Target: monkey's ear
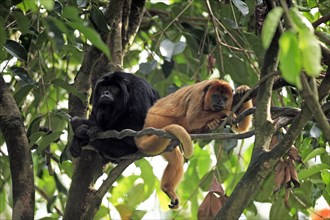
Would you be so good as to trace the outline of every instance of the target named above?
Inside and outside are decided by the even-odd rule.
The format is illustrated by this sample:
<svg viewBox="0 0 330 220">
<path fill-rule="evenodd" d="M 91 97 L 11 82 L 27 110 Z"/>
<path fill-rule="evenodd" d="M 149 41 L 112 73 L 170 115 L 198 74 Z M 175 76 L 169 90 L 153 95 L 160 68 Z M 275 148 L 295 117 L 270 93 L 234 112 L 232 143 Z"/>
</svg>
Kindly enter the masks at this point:
<svg viewBox="0 0 330 220">
<path fill-rule="evenodd" d="M 205 92 L 207 92 L 210 88 L 212 85 L 213 84 L 209 84 L 206 86 L 205 87 L 203 90 Z"/>
<path fill-rule="evenodd" d="M 129 84 L 129 80 L 126 78 L 123 79 L 123 80 L 126 86 L 127 85 Z"/>
</svg>

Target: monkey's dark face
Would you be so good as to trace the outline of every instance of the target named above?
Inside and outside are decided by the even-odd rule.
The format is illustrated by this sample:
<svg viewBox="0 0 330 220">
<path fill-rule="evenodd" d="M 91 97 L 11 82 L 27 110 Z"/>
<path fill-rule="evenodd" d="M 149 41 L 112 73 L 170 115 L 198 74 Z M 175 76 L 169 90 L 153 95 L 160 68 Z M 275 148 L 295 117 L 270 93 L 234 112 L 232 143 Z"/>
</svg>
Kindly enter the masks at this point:
<svg viewBox="0 0 330 220">
<path fill-rule="evenodd" d="M 232 104 L 232 100 L 233 94 L 232 90 L 228 83 L 223 82 L 220 80 L 213 82 L 204 89 L 205 93 L 204 104 L 204 110 L 209 111 L 213 111 L 218 112 L 224 110 L 230 110 Z"/>
<path fill-rule="evenodd" d="M 211 96 L 212 104 L 211 109 L 214 111 L 221 111 L 225 109 L 228 101 L 228 99 L 227 95 L 219 92 L 215 93 L 214 92 Z"/>
<path fill-rule="evenodd" d="M 97 123 L 98 123 L 102 126 L 111 126 L 125 111 L 128 107 L 128 103 L 130 98 L 130 95 L 128 90 L 129 82 L 127 78 L 121 77 L 114 77 L 114 75 L 109 75 L 113 77 L 106 75 L 97 82 L 94 92 L 93 105 L 93 111 L 92 113 L 96 119 Z"/>
<path fill-rule="evenodd" d="M 112 85 L 108 85 L 110 86 L 104 86 L 99 89 L 98 94 L 99 92 L 98 106 L 109 106 L 115 104 L 116 100 L 120 99 L 119 98 L 120 89 L 118 86 Z"/>
</svg>

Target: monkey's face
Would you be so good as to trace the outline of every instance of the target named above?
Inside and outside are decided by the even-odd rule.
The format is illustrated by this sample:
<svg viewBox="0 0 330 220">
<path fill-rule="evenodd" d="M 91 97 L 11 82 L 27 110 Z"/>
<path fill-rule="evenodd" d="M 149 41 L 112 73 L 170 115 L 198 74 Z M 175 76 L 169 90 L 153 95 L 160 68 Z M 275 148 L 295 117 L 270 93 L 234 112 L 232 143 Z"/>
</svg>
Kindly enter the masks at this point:
<svg viewBox="0 0 330 220">
<path fill-rule="evenodd" d="M 232 90 L 228 83 L 218 80 L 214 81 L 209 85 L 205 88 L 204 106 L 204 110 L 209 111 L 213 111 L 218 112 L 224 110 L 230 110 L 232 104 L 233 94 Z"/>
<path fill-rule="evenodd" d="M 227 106 L 228 99 L 227 95 L 219 92 L 214 92 L 216 93 L 211 94 L 211 103 L 212 103 L 210 107 L 212 111 L 221 111 L 225 109 L 226 109 L 226 104 Z"/>
<path fill-rule="evenodd" d="M 125 108 L 129 98 L 129 92 L 127 87 L 128 81 L 126 78 L 113 78 L 115 77 L 109 78 L 108 74 L 104 76 L 104 77 L 99 80 L 96 86 L 94 94 L 93 107 L 102 107 L 100 108 L 108 107 L 112 107 L 116 106 L 117 110 L 119 108 Z"/>
<path fill-rule="evenodd" d="M 100 88 L 99 89 L 98 94 L 99 92 L 98 106 L 109 106 L 114 104 L 119 97 L 120 88 L 114 85 L 111 85 L 107 86 L 103 86 Z"/>
</svg>

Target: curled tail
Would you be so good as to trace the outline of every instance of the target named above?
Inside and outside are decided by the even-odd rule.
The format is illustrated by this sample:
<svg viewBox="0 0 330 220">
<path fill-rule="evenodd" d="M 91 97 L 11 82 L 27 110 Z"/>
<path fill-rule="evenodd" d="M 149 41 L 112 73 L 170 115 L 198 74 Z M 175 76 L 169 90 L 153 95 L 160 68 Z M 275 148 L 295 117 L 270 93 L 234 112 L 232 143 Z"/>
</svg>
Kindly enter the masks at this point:
<svg viewBox="0 0 330 220">
<path fill-rule="evenodd" d="M 162 153 L 170 143 L 170 139 L 165 138 L 154 135 L 150 135 L 152 136 L 144 136 L 135 138 L 135 142 L 137 146 L 140 151 L 149 155 L 156 155 Z M 172 125 L 165 126 L 163 129 L 168 132 L 169 132 L 177 137 L 182 144 L 183 148 L 183 152 L 186 158 L 188 158 L 192 155 L 193 151 L 193 146 L 192 141 L 190 136 L 187 132 L 182 126 L 175 124 L 170 124 Z"/>
</svg>

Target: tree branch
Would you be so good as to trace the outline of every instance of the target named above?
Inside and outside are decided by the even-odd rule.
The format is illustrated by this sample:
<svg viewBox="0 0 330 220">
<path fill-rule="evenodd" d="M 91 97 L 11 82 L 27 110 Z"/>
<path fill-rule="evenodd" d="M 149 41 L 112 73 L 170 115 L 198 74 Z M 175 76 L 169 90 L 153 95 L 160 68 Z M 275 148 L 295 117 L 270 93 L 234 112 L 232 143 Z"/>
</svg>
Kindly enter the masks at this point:
<svg viewBox="0 0 330 220">
<path fill-rule="evenodd" d="M 5 140 L 7 146 L 9 157 L 12 182 L 13 196 L 13 208 L 12 219 L 34 219 L 35 190 L 34 183 L 34 178 L 32 156 L 30 150 L 27 136 L 21 115 L 17 105 L 11 92 L 3 78 L 0 74 L 0 128 Z"/>
</svg>

